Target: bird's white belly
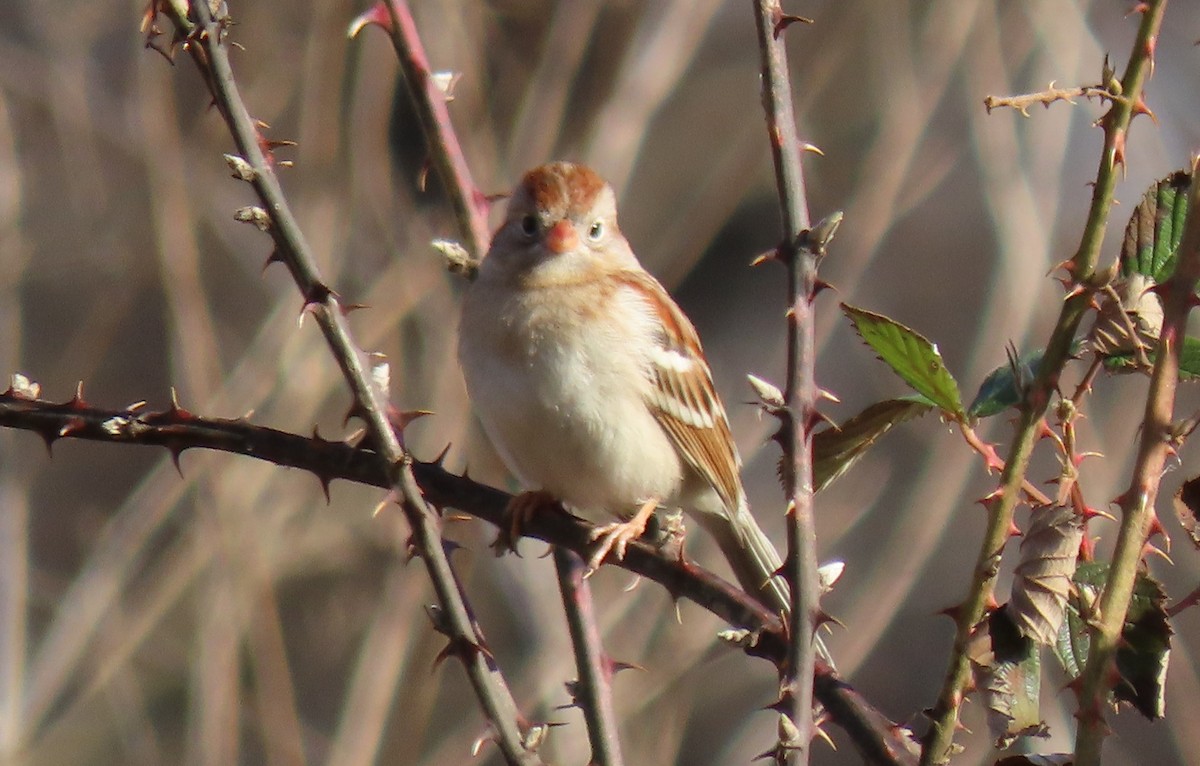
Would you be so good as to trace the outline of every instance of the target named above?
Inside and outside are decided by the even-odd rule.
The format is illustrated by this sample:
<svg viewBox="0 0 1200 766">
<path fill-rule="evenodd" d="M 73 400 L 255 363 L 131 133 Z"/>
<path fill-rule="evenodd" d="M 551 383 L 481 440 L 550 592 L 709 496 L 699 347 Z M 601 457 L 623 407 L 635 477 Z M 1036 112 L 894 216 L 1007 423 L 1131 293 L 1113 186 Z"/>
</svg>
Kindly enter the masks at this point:
<svg viewBox="0 0 1200 766">
<path fill-rule="evenodd" d="M 491 360 L 485 364 L 463 364 L 471 398 L 486 431 L 510 469 L 528 489 L 543 489 L 579 511 L 627 515 L 648 498 L 670 499 L 681 484 L 682 468 L 678 454 L 646 405 L 641 386 L 650 384 L 639 367 L 641 361 L 626 354 L 613 355 L 613 343 L 591 330 L 556 345 L 538 344 L 539 333 L 520 333 L 519 344 L 525 353 L 514 356 L 488 352 L 511 344 L 483 338 L 468 339 Z M 512 332 L 513 328 L 492 327 L 493 333 Z"/>
</svg>

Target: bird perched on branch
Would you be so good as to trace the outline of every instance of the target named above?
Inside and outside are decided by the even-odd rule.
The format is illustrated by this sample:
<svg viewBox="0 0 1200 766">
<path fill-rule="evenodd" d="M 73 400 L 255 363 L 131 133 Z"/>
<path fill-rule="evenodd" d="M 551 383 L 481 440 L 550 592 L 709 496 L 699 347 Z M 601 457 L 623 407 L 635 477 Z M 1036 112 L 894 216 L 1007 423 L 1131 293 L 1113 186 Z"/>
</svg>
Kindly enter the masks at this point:
<svg viewBox="0 0 1200 766">
<path fill-rule="evenodd" d="M 627 543 L 641 535 L 657 507 L 681 507 L 716 539 L 742 587 L 779 613 L 790 603 L 778 553 L 751 515 L 739 474 L 740 460 L 696 330 L 659 282 L 641 266 L 618 226 L 614 191 L 591 168 L 557 161 L 528 171 L 510 197 L 505 218 L 463 302 L 458 353 L 470 397 L 486 432 L 507 466 L 528 491 L 514 499 L 510 512 L 515 525 L 552 499 L 589 518 L 619 518 L 596 528 L 590 566 L 594 569 L 611 553 L 621 559 Z"/>
</svg>

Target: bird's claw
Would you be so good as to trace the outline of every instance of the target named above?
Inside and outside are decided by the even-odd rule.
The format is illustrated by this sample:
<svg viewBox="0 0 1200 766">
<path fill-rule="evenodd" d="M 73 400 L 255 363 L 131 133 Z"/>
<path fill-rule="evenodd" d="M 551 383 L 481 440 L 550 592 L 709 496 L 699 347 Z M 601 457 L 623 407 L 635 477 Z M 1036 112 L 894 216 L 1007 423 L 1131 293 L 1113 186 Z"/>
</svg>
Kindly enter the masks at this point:
<svg viewBox="0 0 1200 766">
<path fill-rule="evenodd" d="M 590 534 L 590 540 L 599 542 L 588 562 L 588 570 L 584 577 L 588 576 L 598 568 L 610 551 L 614 553 L 618 561 L 624 559 L 626 548 L 629 542 L 638 538 L 644 533 L 658 503 L 658 498 L 652 498 L 643 502 L 633 517 L 625 521 L 611 523 L 596 527 Z"/>
<path fill-rule="evenodd" d="M 517 542 L 522 535 L 524 529 L 536 514 L 556 505 L 558 501 L 549 493 L 540 490 L 523 492 L 513 497 L 506 506 L 498 534 L 491 546 L 497 556 L 510 552 L 520 555 L 516 547 Z"/>
<path fill-rule="evenodd" d="M 598 569 L 610 552 L 614 554 L 617 560 L 623 560 L 629 542 L 638 538 L 644 530 L 644 525 L 638 525 L 633 522 L 615 522 L 596 527 L 589 535 L 590 539 L 597 542 L 596 548 L 588 560 L 589 573 Z"/>
</svg>

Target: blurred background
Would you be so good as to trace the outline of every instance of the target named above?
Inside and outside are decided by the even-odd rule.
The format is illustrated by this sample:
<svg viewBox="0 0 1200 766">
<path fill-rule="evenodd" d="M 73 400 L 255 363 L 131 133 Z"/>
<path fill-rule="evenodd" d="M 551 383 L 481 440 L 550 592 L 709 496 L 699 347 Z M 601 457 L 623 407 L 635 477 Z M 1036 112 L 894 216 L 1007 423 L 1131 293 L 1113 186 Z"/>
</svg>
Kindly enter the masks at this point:
<svg viewBox="0 0 1200 766">
<path fill-rule="evenodd" d="M 0 761 L 7 764 L 500 764 L 495 748 L 469 753 L 486 727 L 458 665 L 431 666 L 441 646 L 422 609 L 432 598 L 426 574 L 397 553 L 405 526 L 393 508 L 371 516 L 383 493 L 338 482 L 327 504 L 314 477 L 226 454 L 184 453 L 181 477 L 163 450 L 59 441 L 50 459 L 37 435 L 0 431 Z M 0 2 L 0 375 L 23 372 L 61 401 L 82 381 L 89 402 L 166 408 L 172 386 L 190 411 L 339 436 L 348 395 L 314 324 L 296 325 L 301 301 L 282 268 L 261 270 L 270 242 L 231 214 L 254 200 L 221 159 L 233 146 L 190 61 L 181 53 L 174 67 L 142 44 L 139 1 Z M 1045 273 L 1075 251 L 1101 146 L 1095 102 L 986 115 L 982 98 L 1099 81 L 1105 52 L 1123 69 L 1137 24 L 1125 0 L 810 2 L 786 3 L 818 23 L 787 31 L 802 135 L 825 154 L 806 158 L 812 214 L 846 211 L 822 275 L 838 289 L 820 298 L 818 381 L 843 399 L 825 410 L 838 421 L 905 389 L 851 332 L 838 300 L 889 314 L 933 339 L 969 397 L 1011 340 L 1025 350 L 1044 344 L 1059 308 L 1062 289 Z M 616 186 L 625 234 L 698 325 L 742 450 L 751 502 L 768 531 L 782 534 L 782 505 L 766 423 L 747 404 L 746 372 L 783 382 L 783 269 L 747 265 L 780 237 L 749 3 L 709 0 L 413 1 L 432 66 L 461 73 L 450 109 L 479 187 L 505 192 L 526 168 L 556 157 L 589 162 Z M 456 235 L 439 187 L 417 188 L 423 154 L 389 43 L 377 29 L 345 39 L 362 0 L 300 3 L 231 1 L 235 68 L 250 111 L 299 147 L 281 150 L 284 186 L 328 280 L 347 300 L 371 305 L 350 319 L 361 345 L 391 357 L 394 402 L 437 412 L 409 429 L 410 445 L 425 459 L 451 444 L 447 466 L 500 486 L 512 486 L 471 420 L 453 354 L 460 281 L 446 273 L 429 240 Z M 827 639 L 845 675 L 886 714 L 919 730 L 941 682 L 953 627 L 936 613 L 963 598 L 985 519 L 975 501 L 994 485 L 952 429 L 931 418 L 901 427 L 817 500 L 820 555 L 848 565 L 825 607 L 843 623 Z M 716 644 L 717 619 L 653 586 L 608 567 L 593 578 L 609 653 L 645 669 L 620 674 L 614 687 L 629 764 L 745 764 L 774 742 L 774 676 L 769 666 Z M 493 649 L 529 719 L 559 721 L 543 751 L 550 764 L 586 764 L 587 740 L 562 684 L 575 676 L 550 561 L 539 543 L 522 543 L 523 558 L 491 556 L 493 530 L 478 522 L 450 522 L 449 534 L 466 546 L 454 558 Z M 1199 5 L 1171 3 L 1147 99 L 1159 122 L 1136 121 L 1104 258 L 1114 258 L 1121 228 L 1144 189 L 1200 149 Z M 1200 752 L 1200 616 L 1192 609 L 1177 618 L 1164 721 L 1151 724 L 1128 710 L 1115 719 L 1106 764 L 1188 763 Z M 1082 449 L 1105 453 L 1082 468 L 1087 501 L 1102 508 L 1127 485 L 1146 379 L 1101 379 L 1080 427 Z M 1200 561 L 1171 514 L 1169 497 L 1200 462 L 1192 445 L 1164 481 L 1158 510 L 1177 546 L 1150 566 L 1176 599 L 1197 585 Z M 1043 751 L 1071 750 L 1074 702 L 1049 656 L 1043 713 L 1053 732 Z M 961 764 L 992 762 L 981 703 L 967 705 Z M 817 746 L 816 764 L 859 764 L 850 742 L 832 728 L 838 750 Z M 717 551 L 696 532 L 690 555 L 724 573 Z M 983 424 L 985 436 L 1006 443 L 1012 428 L 1003 415 Z M 1034 464 L 1035 481 L 1055 474 L 1049 450 Z M 1196 389 L 1183 387 L 1178 411 L 1196 410 Z M 1106 552 L 1116 526 L 1093 524 Z"/>
</svg>

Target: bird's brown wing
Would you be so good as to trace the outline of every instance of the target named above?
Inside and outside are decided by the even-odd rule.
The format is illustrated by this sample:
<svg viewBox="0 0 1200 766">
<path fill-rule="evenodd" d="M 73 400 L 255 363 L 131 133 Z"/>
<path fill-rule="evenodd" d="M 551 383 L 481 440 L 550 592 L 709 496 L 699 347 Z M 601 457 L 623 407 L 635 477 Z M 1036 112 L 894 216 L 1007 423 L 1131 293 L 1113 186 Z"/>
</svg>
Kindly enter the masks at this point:
<svg viewBox="0 0 1200 766">
<path fill-rule="evenodd" d="M 742 492 L 739 474 L 740 464 L 724 408 L 715 390 L 710 369 L 702 350 L 696 329 L 657 280 L 646 272 L 628 271 L 621 274 L 622 284 L 637 293 L 657 317 L 661 326 L 659 346 L 651 357 L 649 373 L 652 385 L 647 404 L 686 462 L 716 490 L 728 508 L 737 509 Z"/>
</svg>

